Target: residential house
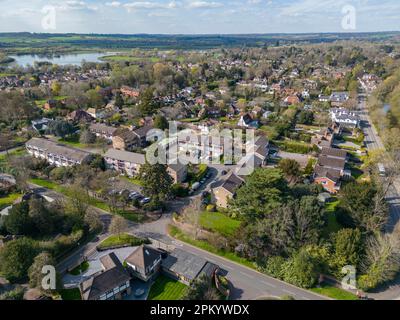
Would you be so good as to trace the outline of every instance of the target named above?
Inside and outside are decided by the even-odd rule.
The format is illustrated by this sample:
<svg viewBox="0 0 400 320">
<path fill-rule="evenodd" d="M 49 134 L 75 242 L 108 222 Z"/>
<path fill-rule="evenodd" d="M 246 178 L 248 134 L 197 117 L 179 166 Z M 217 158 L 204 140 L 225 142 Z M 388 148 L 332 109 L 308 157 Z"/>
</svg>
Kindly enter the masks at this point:
<svg viewBox="0 0 400 320">
<path fill-rule="evenodd" d="M 341 129 L 339 124 L 333 123 L 331 127 L 328 127 L 324 129 L 322 129 L 318 132 L 312 137 L 311 142 L 312 144 L 317 146 L 320 149 L 325 148 L 329 148 L 332 146 L 335 136 L 340 133 Z"/>
<path fill-rule="evenodd" d="M 43 132 L 47 130 L 48 128 L 49 123 L 53 121 L 52 119 L 44 118 L 36 120 L 32 120 L 31 124 L 33 129 L 38 132 Z"/>
<path fill-rule="evenodd" d="M 113 148 L 119 150 L 131 150 L 135 147 L 140 145 L 140 143 L 137 134 L 136 134 L 132 131 L 126 128 L 118 128 L 114 133 L 112 139 L 113 144 Z"/>
<path fill-rule="evenodd" d="M 333 92 L 330 97 L 331 105 L 335 107 L 339 107 L 343 105 L 346 101 L 348 101 L 350 97 L 348 92 Z"/>
<path fill-rule="evenodd" d="M 337 123 L 346 127 L 350 127 L 354 128 L 355 127 L 359 127 L 360 123 L 360 118 L 356 113 L 344 108 L 332 108 L 330 111 L 331 116 L 332 120 L 333 121 Z"/>
<path fill-rule="evenodd" d="M 247 114 L 242 115 L 238 123 L 239 128 L 240 127 L 251 128 L 256 128 L 256 130 L 259 126 L 259 122 L 258 120 L 253 118 L 249 113 L 245 113 Z"/>
<path fill-rule="evenodd" d="M 147 245 L 140 245 L 131 255 L 127 257 L 125 261 L 132 275 L 146 282 L 150 280 L 155 278 L 158 274 L 160 270 L 161 264 L 162 259 L 161 252 Z"/>
<path fill-rule="evenodd" d="M 317 162 L 316 166 L 314 170 L 314 182 L 323 186 L 325 190 L 331 193 L 335 194 L 340 190 L 342 177 L 351 176 L 351 172 L 345 170 L 345 166 L 347 159 L 347 152 L 343 150 L 339 149 L 331 148 L 323 148 Z"/>
<path fill-rule="evenodd" d="M 187 165 L 183 165 L 178 160 L 176 164 L 169 164 L 167 168 L 167 171 L 168 173 L 172 178 L 175 184 L 184 182 L 187 178 L 188 170 Z"/>
<path fill-rule="evenodd" d="M 118 129 L 114 127 L 108 126 L 104 124 L 100 123 L 92 123 L 89 127 L 89 131 L 96 135 L 98 137 L 103 138 L 106 140 L 111 142 L 115 133 Z"/>
<path fill-rule="evenodd" d="M 127 86 L 122 86 L 120 90 L 123 95 L 133 98 L 136 98 L 140 96 L 140 91 L 137 89 L 132 88 Z"/>
<path fill-rule="evenodd" d="M 80 164 L 91 155 L 90 153 L 82 150 L 59 144 L 55 142 L 46 139 L 40 138 L 33 138 L 26 143 L 26 148 L 29 154 L 37 158 L 43 159 L 54 165 L 58 167 L 63 166 L 72 166 Z"/>
<path fill-rule="evenodd" d="M 74 111 L 69 114 L 68 113 L 67 119 L 72 121 L 75 122 L 92 122 L 94 119 L 90 114 L 83 110 L 79 109 Z"/>
<path fill-rule="evenodd" d="M 194 255 L 186 251 L 176 248 L 163 260 L 161 265 L 163 273 L 170 277 L 179 281 L 189 286 L 194 281 L 200 276 L 204 274 L 210 279 L 212 279 L 219 268 L 218 266 L 197 255 Z"/>
<path fill-rule="evenodd" d="M 289 96 L 284 99 L 284 103 L 288 105 L 295 105 L 300 103 L 301 101 L 301 100 L 298 95 L 291 95 Z"/>
<path fill-rule="evenodd" d="M 226 208 L 228 207 L 229 200 L 233 198 L 236 194 L 236 190 L 244 183 L 244 179 L 240 177 L 233 172 L 231 172 L 228 176 L 226 180 L 221 181 L 219 186 L 214 187 L 212 191 L 214 201 L 217 207 Z"/>
<path fill-rule="evenodd" d="M 108 116 L 108 112 L 105 109 L 89 108 L 87 109 L 87 113 L 95 119 L 104 119 Z"/>
<path fill-rule="evenodd" d="M 130 282 L 131 278 L 129 274 L 125 269 L 115 254 L 112 253 L 100 258 L 103 270 L 95 274 L 90 278 L 82 282 L 79 287 L 83 300 L 120 300 L 125 296 L 131 294 L 131 289 Z"/>
<path fill-rule="evenodd" d="M 121 173 L 121 174 L 125 174 L 131 177 L 138 175 L 140 171 L 141 166 L 146 163 L 145 155 L 137 153 L 130 152 L 114 149 L 109 149 L 104 156 L 105 162 L 108 169 L 114 170 Z"/>
</svg>

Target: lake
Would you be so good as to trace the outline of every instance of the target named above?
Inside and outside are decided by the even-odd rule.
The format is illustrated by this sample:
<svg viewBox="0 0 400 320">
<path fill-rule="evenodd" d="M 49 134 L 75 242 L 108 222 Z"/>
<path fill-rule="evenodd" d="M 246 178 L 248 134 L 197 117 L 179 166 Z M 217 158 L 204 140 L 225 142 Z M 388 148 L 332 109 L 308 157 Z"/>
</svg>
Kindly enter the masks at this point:
<svg viewBox="0 0 400 320">
<path fill-rule="evenodd" d="M 59 65 L 75 65 L 80 66 L 83 60 L 87 62 L 101 62 L 100 58 L 107 55 L 111 55 L 116 53 L 78 53 L 76 54 L 70 54 L 50 56 L 40 55 L 16 55 L 11 57 L 15 59 L 14 63 L 20 66 L 24 66 L 24 67 L 29 65 L 33 66 L 35 61 L 40 62 L 48 62 Z"/>
</svg>

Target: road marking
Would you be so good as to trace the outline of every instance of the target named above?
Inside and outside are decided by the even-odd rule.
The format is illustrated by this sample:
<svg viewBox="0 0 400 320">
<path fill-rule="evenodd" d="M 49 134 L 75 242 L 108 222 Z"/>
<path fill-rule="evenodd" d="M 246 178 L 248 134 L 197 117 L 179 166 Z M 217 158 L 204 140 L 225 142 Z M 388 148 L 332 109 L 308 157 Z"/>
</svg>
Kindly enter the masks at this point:
<svg viewBox="0 0 400 320">
<path fill-rule="evenodd" d="M 221 264 L 222 267 L 229 270 L 233 270 L 233 268 L 228 266 L 222 265 Z"/>
<path fill-rule="evenodd" d="M 265 281 L 261 281 L 262 283 L 266 285 L 271 287 L 276 288 L 276 286 L 272 284 Z"/>
<path fill-rule="evenodd" d="M 240 272 L 241 274 L 252 279 L 254 279 L 254 276 L 248 274 L 241 271 Z"/>
</svg>

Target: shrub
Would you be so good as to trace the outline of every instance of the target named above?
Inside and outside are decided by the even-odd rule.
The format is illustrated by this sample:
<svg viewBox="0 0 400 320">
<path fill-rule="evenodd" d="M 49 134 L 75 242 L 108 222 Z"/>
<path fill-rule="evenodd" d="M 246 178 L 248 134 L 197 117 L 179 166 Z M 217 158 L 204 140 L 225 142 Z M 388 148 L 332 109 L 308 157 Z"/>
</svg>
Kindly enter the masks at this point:
<svg viewBox="0 0 400 320">
<path fill-rule="evenodd" d="M 207 204 L 206 210 L 209 212 L 215 212 L 216 210 L 216 206 L 213 204 L 209 204 L 208 206 Z"/>
<path fill-rule="evenodd" d="M 265 267 L 265 271 L 270 275 L 275 278 L 282 279 L 284 275 L 283 272 L 283 267 L 285 263 L 285 259 L 283 257 L 279 256 L 273 256 L 268 259 Z"/>
</svg>

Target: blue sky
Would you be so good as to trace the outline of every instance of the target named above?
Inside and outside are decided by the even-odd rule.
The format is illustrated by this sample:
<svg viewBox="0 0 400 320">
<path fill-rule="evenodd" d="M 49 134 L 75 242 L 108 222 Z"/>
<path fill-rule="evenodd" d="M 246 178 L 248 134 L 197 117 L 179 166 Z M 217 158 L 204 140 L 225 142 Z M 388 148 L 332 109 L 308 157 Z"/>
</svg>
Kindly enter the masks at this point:
<svg viewBox="0 0 400 320">
<path fill-rule="evenodd" d="M 375 31 L 400 30 L 400 0 L 230 0 L 103 0 L 71 0 L 67 1 L 57 0 L 0 0 L 0 32 L 22 31 L 62 33 L 66 32 L 89 33 L 122 33 L 126 34 L 143 33 L 177 33 L 181 34 L 218 33 L 265 33 L 324 32 L 343 32 L 354 31 L 358 32 Z M 346 14 L 341 11 L 350 4 L 355 10 L 355 30 L 342 29 L 342 19 Z M 54 8 L 55 16 L 55 29 L 49 29 L 43 28 L 43 7 Z"/>
</svg>

